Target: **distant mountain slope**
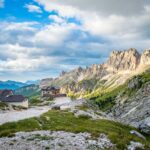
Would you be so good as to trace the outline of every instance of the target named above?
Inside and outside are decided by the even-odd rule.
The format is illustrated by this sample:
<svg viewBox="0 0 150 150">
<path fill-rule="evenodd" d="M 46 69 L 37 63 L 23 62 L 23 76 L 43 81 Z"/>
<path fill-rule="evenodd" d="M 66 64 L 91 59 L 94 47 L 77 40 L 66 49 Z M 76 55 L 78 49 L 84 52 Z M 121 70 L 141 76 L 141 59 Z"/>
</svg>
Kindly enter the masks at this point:
<svg viewBox="0 0 150 150">
<path fill-rule="evenodd" d="M 40 80 L 29 80 L 25 82 L 25 84 L 29 85 L 33 84 L 38 85 L 40 84 Z"/>
<path fill-rule="evenodd" d="M 14 90 L 27 85 L 26 83 L 19 82 L 13 81 L 7 80 L 9 81 L 0 81 L 0 89 L 10 89 Z"/>
<path fill-rule="evenodd" d="M 29 97 L 40 95 L 40 92 L 39 85 L 31 84 L 33 85 L 28 85 L 15 90 L 15 94 L 23 95 Z"/>
</svg>

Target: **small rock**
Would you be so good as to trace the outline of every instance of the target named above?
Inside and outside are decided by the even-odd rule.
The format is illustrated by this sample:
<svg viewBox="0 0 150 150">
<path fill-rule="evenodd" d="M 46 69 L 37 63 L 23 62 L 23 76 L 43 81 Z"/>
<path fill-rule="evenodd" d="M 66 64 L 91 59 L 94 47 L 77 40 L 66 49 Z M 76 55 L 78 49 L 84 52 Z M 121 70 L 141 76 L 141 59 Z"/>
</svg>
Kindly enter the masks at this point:
<svg viewBox="0 0 150 150">
<path fill-rule="evenodd" d="M 134 135 L 135 135 L 140 138 L 145 140 L 146 138 L 140 133 L 134 130 L 130 131 L 130 133 Z"/>
<path fill-rule="evenodd" d="M 131 141 L 129 146 L 128 146 L 127 150 L 136 150 L 138 148 L 144 149 L 144 145 L 138 142 Z"/>
<path fill-rule="evenodd" d="M 92 116 L 88 113 L 84 111 L 80 110 L 78 110 L 74 115 L 77 117 L 83 117 L 92 118 Z"/>
<path fill-rule="evenodd" d="M 60 106 L 54 106 L 50 108 L 53 110 L 60 110 Z"/>
<path fill-rule="evenodd" d="M 92 110 L 88 109 L 90 110 L 82 111 L 84 110 L 72 110 L 72 111 L 76 117 L 85 117 L 90 118 L 94 120 L 101 119 L 102 119 L 106 118 L 97 114 Z"/>
</svg>

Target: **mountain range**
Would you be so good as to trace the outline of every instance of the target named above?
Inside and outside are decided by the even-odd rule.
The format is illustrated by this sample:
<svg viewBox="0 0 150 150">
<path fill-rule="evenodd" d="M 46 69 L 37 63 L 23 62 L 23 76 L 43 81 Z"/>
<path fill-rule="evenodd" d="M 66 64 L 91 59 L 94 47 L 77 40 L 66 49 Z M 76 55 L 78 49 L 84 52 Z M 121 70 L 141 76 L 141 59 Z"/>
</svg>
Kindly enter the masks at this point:
<svg viewBox="0 0 150 150">
<path fill-rule="evenodd" d="M 0 89 L 9 89 L 14 90 L 27 85 L 26 83 L 19 82 L 13 81 L 7 80 L 9 81 L 0 81 Z"/>
<path fill-rule="evenodd" d="M 8 89 L 15 90 L 23 87 L 26 86 L 34 84 L 37 85 L 39 84 L 40 80 L 30 81 L 26 81 L 25 83 L 21 82 L 8 80 L 9 81 L 0 81 L 0 89 Z"/>
<path fill-rule="evenodd" d="M 63 93 L 67 93 L 71 95 L 74 95 L 78 97 L 84 97 L 89 96 L 94 92 L 95 94 L 95 91 L 100 90 L 101 92 L 101 88 L 107 87 L 108 89 L 113 87 L 118 86 L 124 83 L 130 78 L 135 75 L 141 73 L 145 70 L 150 67 L 150 49 L 144 50 L 142 54 L 139 53 L 136 49 L 132 48 L 127 50 L 121 51 L 113 51 L 108 59 L 108 61 L 102 64 L 93 64 L 92 66 L 85 68 L 86 69 L 80 67 L 76 69 L 69 72 L 63 72 L 59 77 L 54 79 L 50 78 L 41 80 L 40 86 L 41 88 L 45 86 L 53 85 L 54 86 L 60 86 Z"/>
</svg>

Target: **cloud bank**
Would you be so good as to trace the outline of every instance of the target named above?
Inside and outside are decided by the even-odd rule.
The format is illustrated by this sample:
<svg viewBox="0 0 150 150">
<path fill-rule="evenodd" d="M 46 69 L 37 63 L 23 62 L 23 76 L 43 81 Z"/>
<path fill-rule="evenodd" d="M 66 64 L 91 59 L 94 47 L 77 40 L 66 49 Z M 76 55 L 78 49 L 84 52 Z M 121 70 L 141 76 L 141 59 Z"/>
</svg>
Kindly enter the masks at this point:
<svg viewBox="0 0 150 150">
<path fill-rule="evenodd" d="M 107 59 L 110 52 L 115 49 L 126 49 L 132 47 L 142 50 L 150 47 L 150 4 L 149 0 L 135 0 L 133 1 L 115 0 L 56 0 L 33 0 L 34 4 L 30 3 L 25 5 L 29 13 L 47 13 L 48 22 L 30 21 L 15 22 L 4 20 L 0 21 L 0 36 L 0 47 L 0 74 L 2 79 L 6 79 L 11 74 L 12 78 L 18 80 L 22 80 L 55 76 L 59 74 L 63 70 L 69 70 L 79 66 L 84 66 L 96 63 L 102 63 Z M 27 77 L 23 77 L 25 73 Z M 0 7 L 2 2 L 0 0 Z"/>
</svg>

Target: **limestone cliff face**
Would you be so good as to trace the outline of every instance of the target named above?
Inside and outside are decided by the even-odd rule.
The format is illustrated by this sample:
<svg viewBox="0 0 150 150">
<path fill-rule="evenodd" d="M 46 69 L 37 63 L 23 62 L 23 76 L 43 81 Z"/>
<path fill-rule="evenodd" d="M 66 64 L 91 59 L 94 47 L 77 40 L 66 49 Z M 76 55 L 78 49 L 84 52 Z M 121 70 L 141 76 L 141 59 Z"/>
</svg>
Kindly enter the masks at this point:
<svg viewBox="0 0 150 150">
<path fill-rule="evenodd" d="M 141 58 L 141 65 L 149 65 L 150 63 L 150 49 L 146 50 L 142 53 Z"/>
<path fill-rule="evenodd" d="M 130 49 L 126 51 L 113 51 L 109 58 L 107 63 L 108 67 L 112 68 L 113 71 L 120 71 L 124 70 L 122 71 L 128 70 L 132 71 L 136 69 L 137 69 L 138 65 L 139 67 L 140 61 L 141 56 L 136 49 Z"/>
</svg>

